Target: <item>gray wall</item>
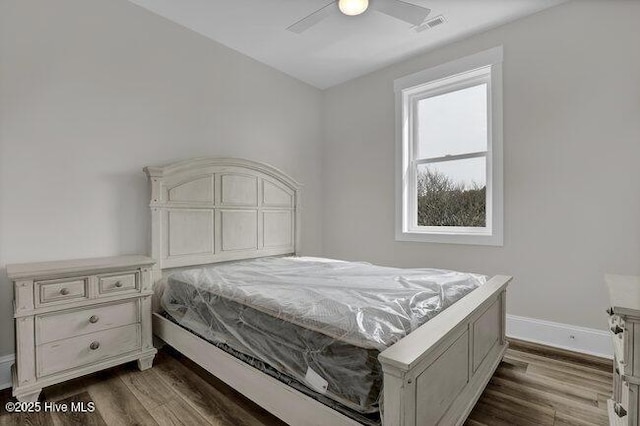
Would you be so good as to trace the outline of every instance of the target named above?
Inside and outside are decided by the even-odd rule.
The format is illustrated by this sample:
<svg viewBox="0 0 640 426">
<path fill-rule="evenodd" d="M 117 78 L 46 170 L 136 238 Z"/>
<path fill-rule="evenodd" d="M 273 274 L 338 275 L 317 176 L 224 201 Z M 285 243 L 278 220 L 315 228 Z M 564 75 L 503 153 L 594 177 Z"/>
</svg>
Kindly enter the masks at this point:
<svg viewBox="0 0 640 426">
<path fill-rule="evenodd" d="M 438 267 L 481 272 L 486 274 L 507 273 L 515 277 L 509 296 L 509 313 L 599 329 L 605 328 L 606 292 L 602 281 L 605 271 L 640 274 L 640 24 L 640 3 L 626 0 L 601 1 L 583 0 L 568 3 L 428 53 L 327 90 L 325 107 L 324 196 L 324 254 L 331 257 L 366 260 L 388 265 Z M 504 48 L 505 247 L 490 247 L 394 242 L 394 114 L 393 79 L 501 44 Z"/>
<path fill-rule="evenodd" d="M 4 268 L 7 263 L 148 252 L 149 224 L 147 183 L 141 167 L 202 155 L 236 156 L 268 162 L 303 182 L 303 252 L 314 254 L 321 253 L 321 178 L 322 92 L 159 17 L 124 0 L 0 0 L 0 355 L 13 352 L 12 293 Z"/>
</svg>

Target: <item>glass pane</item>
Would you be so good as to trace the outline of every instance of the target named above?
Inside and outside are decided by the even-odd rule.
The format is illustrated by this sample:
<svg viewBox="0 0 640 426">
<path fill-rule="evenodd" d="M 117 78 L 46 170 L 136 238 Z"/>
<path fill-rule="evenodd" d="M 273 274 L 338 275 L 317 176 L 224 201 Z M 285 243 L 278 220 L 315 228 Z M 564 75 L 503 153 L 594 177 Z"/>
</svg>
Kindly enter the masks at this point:
<svg viewBox="0 0 640 426">
<path fill-rule="evenodd" d="M 486 157 L 467 159 L 418 165 L 417 173 L 417 226 L 425 226 L 486 227 Z"/>
<path fill-rule="evenodd" d="M 483 151 L 487 151 L 487 83 L 421 100 L 417 103 L 418 129 L 418 158 L 429 158 Z"/>
</svg>

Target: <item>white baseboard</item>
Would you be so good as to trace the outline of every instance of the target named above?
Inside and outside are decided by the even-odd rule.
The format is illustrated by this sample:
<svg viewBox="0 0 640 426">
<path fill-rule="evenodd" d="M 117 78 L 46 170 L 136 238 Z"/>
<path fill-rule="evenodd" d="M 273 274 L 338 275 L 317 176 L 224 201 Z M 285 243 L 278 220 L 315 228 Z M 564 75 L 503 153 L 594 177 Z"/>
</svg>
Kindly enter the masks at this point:
<svg viewBox="0 0 640 426">
<path fill-rule="evenodd" d="M 506 333 L 508 337 L 512 337 L 518 339 L 591 355 L 612 359 L 613 357 L 613 352 L 610 334 L 606 331 L 587 328 L 542 320 L 512 315 L 507 315 L 507 322 Z"/>
<path fill-rule="evenodd" d="M 12 386 L 11 367 L 13 363 L 14 365 L 15 359 L 15 355 L 11 354 L 1 357 L 0 358 L 0 390 L 8 388 Z"/>
</svg>

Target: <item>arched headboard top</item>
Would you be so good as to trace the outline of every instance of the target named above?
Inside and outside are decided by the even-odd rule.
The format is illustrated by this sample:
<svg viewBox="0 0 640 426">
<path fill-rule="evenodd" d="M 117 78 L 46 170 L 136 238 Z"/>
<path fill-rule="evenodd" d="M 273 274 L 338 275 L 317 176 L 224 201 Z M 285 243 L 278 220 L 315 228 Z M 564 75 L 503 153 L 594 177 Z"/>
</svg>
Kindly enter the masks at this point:
<svg viewBox="0 0 640 426">
<path fill-rule="evenodd" d="M 300 209 L 300 184 L 281 171 L 269 165 L 245 159 L 213 157 L 209 158 L 197 158 L 157 167 L 145 167 L 144 171 L 150 179 L 151 188 L 152 236 L 152 255 L 161 269 L 277 255 L 298 253 L 299 249 Z"/>
<path fill-rule="evenodd" d="M 293 189 L 299 189 L 301 186 L 297 181 L 280 170 L 268 164 L 245 159 L 229 157 L 197 157 L 190 159 L 176 162 L 162 166 L 148 166 L 143 169 L 148 177 L 168 177 L 172 175 L 178 175 L 182 173 L 193 173 L 199 170 L 205 171 L 211 168 L 224 167 L 239 167 L 264 173 L 271 176 L 276 179 L 281 181 L 289 186 Z"/>
</svg>

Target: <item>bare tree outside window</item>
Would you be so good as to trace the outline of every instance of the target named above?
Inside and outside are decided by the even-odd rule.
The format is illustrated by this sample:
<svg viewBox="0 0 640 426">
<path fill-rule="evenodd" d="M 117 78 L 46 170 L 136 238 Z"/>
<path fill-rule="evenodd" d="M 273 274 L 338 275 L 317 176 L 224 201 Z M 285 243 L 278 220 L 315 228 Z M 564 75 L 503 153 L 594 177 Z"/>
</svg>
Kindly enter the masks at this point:
<svg viewBox="0 0 640 426">
<path fill-rule="evenodd" d="M 418 208 L 417 216 L 418 226 L 445 226 L 468 227 L 486 227 L 486 185 L 482 186 L 475 182 L 469 183 L 457 182 L 437 170 L 426 169 L 418 172 L 417 183 Z"/>
</svg>

